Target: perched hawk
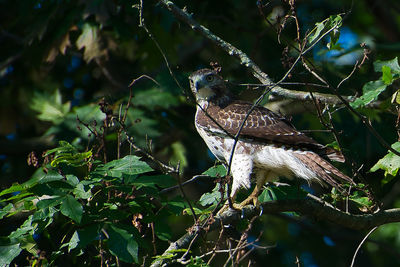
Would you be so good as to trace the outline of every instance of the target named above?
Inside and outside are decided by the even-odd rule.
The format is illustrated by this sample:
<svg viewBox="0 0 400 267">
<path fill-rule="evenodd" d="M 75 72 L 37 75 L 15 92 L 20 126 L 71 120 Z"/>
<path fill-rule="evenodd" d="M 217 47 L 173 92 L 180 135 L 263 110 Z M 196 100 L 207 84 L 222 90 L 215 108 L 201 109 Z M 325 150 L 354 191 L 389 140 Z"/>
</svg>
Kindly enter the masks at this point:
<svg viewBox="0 0 400 267">
<path fill-rule="evenodd" d="M 258 194 L 266 182 L 276 181 L 280 176 L 289 177 L 298 177 L 304 179 L 308 182 L 315 181 L 323 185 L 328 184 L 339 189 L 342 182 L 354 183 L 351 179 L 333 166 L 324 158 L 344 162 L 343 154 L 333 149 L 323 146 L 303 133 L 298 131 L 283 117 L 261 106 L 257 106 L 248 114 L 254 104 L 247 102 L 234 100 L 227 88 L 223 79 L 214 70 L 202 69 L 193 73 L 189 77 L 191 89 L 195 95 L 198 106 L 195 118 L 195 127 L 213 154 L 221 161 L 229 163 L 234 145 L 234 138 L 243 123 L 232 158 L 231 173 L 233 178 L 231 196 L 233 200 L 238 190 L 242 187 L 249 189 L 250 185 L 250 180 L 252 173 L 256 178 L 256 186 L 252 194 L 244 202 L 235 206 L 240 208 L 252 202 L 256 205 Z"/>
</svg>

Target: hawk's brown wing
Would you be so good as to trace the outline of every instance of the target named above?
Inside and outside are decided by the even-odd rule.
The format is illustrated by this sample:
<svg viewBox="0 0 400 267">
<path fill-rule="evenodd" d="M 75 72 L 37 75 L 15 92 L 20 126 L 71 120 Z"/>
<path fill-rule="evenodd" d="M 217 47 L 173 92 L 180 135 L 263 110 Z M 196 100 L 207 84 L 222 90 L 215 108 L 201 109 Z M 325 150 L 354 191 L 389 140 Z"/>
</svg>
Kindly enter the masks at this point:
<svg viewBox="0 0 400 267">
<path fill-rule="evenodd" d="M 344 161 L 343 155 L 334 149 L 323 146 L 303 133 L 297 130 L 283 117 L 273 112 L 266 108 L 258 106 L 254 108 L 245 121 L 245 119 L 252 106 L 250 102 L 235 101 L 223 107 L 216 105 L 211 105 L 197 117 L 197 123 L 208 131 L 218 134 L 224 134 L 229 133 L 229 135 L 234 136 L 237 134 L 244 120 L 244 124 L 240 131 L 240 137 L 252 139 L 262 142 L 269 143 L 275 143 L 286 146 L 310 150 L 336 161 Z"/>
</svg>

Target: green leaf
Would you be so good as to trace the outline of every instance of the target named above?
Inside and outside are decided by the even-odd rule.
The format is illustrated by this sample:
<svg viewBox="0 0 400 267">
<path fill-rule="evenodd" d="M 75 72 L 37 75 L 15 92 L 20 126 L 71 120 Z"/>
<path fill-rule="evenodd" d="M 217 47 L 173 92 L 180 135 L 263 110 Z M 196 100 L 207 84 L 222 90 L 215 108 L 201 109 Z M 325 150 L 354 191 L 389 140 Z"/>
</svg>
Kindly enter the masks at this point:
<svg viewBox="0 0 400 267">
<path fill-rule="evenodd" d="M 206 206 L 210 205 L 217 204 L 219 203 L 221 199 L 220 184 L 221 183 L 217 183 L 215 187 L 213 188 L 212 192 L 208 192 L 202 195 L 199 201 L 199 202 L 202 206 Z M 227 186 L 226 186 L 224 191 L 225 195 L 225 199 L 227 196 Z"/>
<path fill-rule="evenodd" d="M 12 232 L 11 233 L 8 237 L 11 239 L 15 239 L 18 240 L 23 238 L 28 235 L 32 236 L 37 229 L 37 223 L 35 222 L 33 222 L 33 215 L 30 215 L 19 228 Z"/>
<path fill-rule="evenodd" d="M 167 205 L 169 210 L 176 215 L 181 215 L 183 210 L 185 209 L 185 202 L 182 197 L 176 197 L 175 199 L 170 201 L 164 202 L 162 203 Z"/>
<path fill-rule="evenodd" d="M 366 196 L 360 197 L 352 197 L 354 196 L 350 197 L 351 200 L 355 202 L 358 206 L 363 207 L 368 207 L 372 206 L 373 202 L 367 197 Z"/>
<path fill-rule="evenodd" d="M 325 23 L 323 22 L 319 22 L 315 24 L 317 26 L 313 29 L 315 30 L 314 34 L 309 37 L 308 40 L 308 41 L 310 44 L 314 42 L 314 40 L 315 40 L 320 36 L 322 32 L 325 28 Z"/>
<path fill-rule="evenodd" d="M 141 161 L 139 157 L 132 155 L 128 155 L 121 159 L 115 160 L 108 163 L 103 166 L 99 166 L 95 171 L 107 176 L 116 177 L 120 178 L 124 175 L 135 175 L 149 172 L 153 170 L 147 163 Z"/>
<path fill-rule="evenodd" d="M 179 104 L 178 97 L 177 97 L 173 95 L 169 92 L 161 90 L 158 88 L 154 88 L 147 90 L 136 93 L 133 99 L 133 103 L 137 103 L 136 104 L 147 108 L 152 109 L 158 106 L 163 108 L 167 108 L 176 106 Z"/>
<path fill-rule="evenodd" d="M 152 187 L 157 188 L 156 186 L 163 188 L 171 187 L 172 186 L 176 185 L 176 179 L 169 175 L 157 175 L 149 176 L 143 175 L 141 176 L 128 177 L 124 180 L 126 184 L 130 184 L 135 185 L 138 189 L 142 187 Z"/>
<path fill-rule="evenodd" d="M 342 19 L 340 15 L 333 15 L 329 17 L 329 18 L 315 24 L 317 26 L 313 29 L 312 33 L 314 33 L 308 37 L 308 43 L 312 44 L 312 43 L 320 37 L 329 30 L 333 28 L 336 28 L 333 32 L 338 29 L 337 28 L 341 27 L 342 21 Z M 333 46 L 337 41 L 339 37 L 338 32 L 338 31 L 335 33 L 333 33 L 333 40 L 331 35 L 331 42 Z"/>
<path fill-rule="evenodd" d="M 379 80 L 375 81 L 371 81 L 366 83 L 363 88 L 363 95 L 352 102 L 350 104 L 353 108 L 357 108 L 362 107 L 368 104 L 377 99 L 380 94 L 387 88 L 387 86 L 382 80 Z"/>
<path fill-rule="evenodd" d="M 400 67 L 398 63 L 398 59 L 396 56 L 395 58 L 391 60 L 383 61 L 378 60 L 373 63 L 375 72 L 382 72 L 382 67 L 385 66 L 389 67 L 392 73 L 399 74 L 400 74 Z"/>
<path fill-rule="evenodd" d="M 159 222 L 155 223 L 155 233 L 160 240 L 167 241 L 171 239 L 172 238 L 172 234 L 171 227 L 165 222 Z"/>
<path fill-rule="evenodd" d="M 160 136 L 161 136 L 159 121 L 149 117 L 150 114 L 138 108 L 133 109 L 129 109 L 127 114 L 127 120 L 129 124 L 131 124 L 130 128 L 129 128 L 128 132 L 130 136 L 135 136 L 139 142 L 141 139 L 145 143 L 146 137 L 150 138 L 154 138 Z"/>
<path fill-rule="evenodd" d="M 134 262 L 138 263 L 138 244 L 135 240 L 133 235 L 126 230 L 118 227 L 114 225 L 110 225 L 107 231 L 109 237 L 107 243 L 111 253 L 112 254 L 117 257 L 121 260 L 125 262 L 130 263 Z"/>
<path fill-rule="evenodd" d="M 203 172 L 204 175 L 208 175 L 208 176 L 217 178 L 218 177 L 223 177 L 227 175 L 227 171 L 225 167 L 222 165 L 217 165 L 208 169 L 207 171 Z"/>
<path fill-rule="evenodd" d="M 260 194 L 258 198 L 260 202 L 266 202 L 274 200 L 287 199 L 303 199 L 307 196 L 307 192 L 301 188 L 300 188 L 296 186 L 270 186 Z"/>
<path fill-rule="evenodd" d="M 180 168 L 181 170 L 188 166 L 187 157 L 187 152 L 185 146 L 180 142 L 174 142 L 171 146 L 172 152 L 172 156 L 170 157 L 170 161 L 172 165 L 176 165 L 179 163 Z"/>
<path fill-rule="evenodd" d="M 10 203 L 4 207 L 0 210 L 0 219 L 1 219 L 9 213 L 9 212 L 14 210 L 14 207 L 12 203 Z"/>
<path fill-rule="evenodd" d="M 73 197 L 71 195 L 67 195 L 63 200 L 61 203 L 60 208 L 61 213 L 75 221 L 75 222 L 80 223 L 82 218 L 83 212 L 83 208 L 81 204 Z"/>
<path fill-rule="evenodd" d="M 20 244 L 14 244 L 10 245 L 0 245 L 0 266 L 9 266 L 14 258 L 15 258 L 19 255 L 22 250 L 19 245 Z"/>
<path fill-rule="evenodd" d="M 92 156 L 92 152 L 90 151 L 80 153 L 77 148 L 65 141 L 60 141 L 59 143 L 59 147 L 50 150 L 46 152 L 45 156 L 52 155 L 54 152 L 55 156 L 51 163 L 51 166 L 56 167 L 60 164 L 64 163 L 70 166 L 77 167 L 83 166 L 86 165 L 89 160 L 91 160 Z"/>
<path fill-rule="evenodd" d="M 73 194 L 78 198 L 85 199 L 89 199 L 92 195 L 91 191 L 89 188 L 86 192 L 84 186 L 81 182 L 80 184 L 79 182 L 73 191 Z"/>
<path fill-rule="evenodd" d="M 393 83 L 393 75 L 392 75 L 390 67 L 386 66 L 385 64 L 383 67 L 382 65 L 382 78 L 381 78 L 384 83 L 384 84 L 389 85 Z"/>
<path fill-rule="evenodd" d="M 92 225 L 76 231 L 75 231 L 70 240 L 68 244 L 68 251 L 69 253 L 72 249 L 79 248 L 84 248 L 93 241 L 99 237 L 100 227 L 100 225 Z"/>
<path fill-rule="evenodd" d="M 65 116 L 70 110 L 70 102 L 62 103 L 62 99 L 59 89 L 55 89 L 53 94 L 35 92 L 30 105 L 31 109 L 39 113 L 38 119 L 45 121 L 49 121 L 55 123 L 59 123 Z"/>
<path fill-rule="evenodd" d="M 334 29 L 336 30 L 331 31 L 330 36 L 330 41 L 327 45 L 327 47 L 329 50 L 334 49 L 338 48 L 337 47 L 336 45 L 339 39 L 340 35 L 340 31 L 338 29 Z"/>
<path fill-rule="evenodd" d="M 0 196 L 2 196 L 6 194 L 14 193 L 20 191 L 21 191 L 25 188 L 23 186 L 18 184 L 15 184 L 10 187 L 0 192 Z"/>
<path fill-rule="evenodd" d="M 194 207 L 193 206 L 193 210 L 196 215 L 198 215 L 209 214 L 210 212 L 210 211 L 206 209 L 207 210 L 202 210 L 198 208 Z M 192 215 L 193 215 L 192 209 L 188 208 L 186 208 L 183 210 L 183 214 Z"/>
<path fill-rule="evenodd" d="M 396 176 L 400 167 L 400 157 L 394 154 L 393 152 L 389 151 L 387 155 L 386 155 L 375 164 L 369 171 L 374 172 L 380 169 L 385 171 L 384 175 L 386 176 L 389 175 Z M 400 152 L 400 142 L 397 142 L 391 145 L 392 148 Z"/>
</svg>

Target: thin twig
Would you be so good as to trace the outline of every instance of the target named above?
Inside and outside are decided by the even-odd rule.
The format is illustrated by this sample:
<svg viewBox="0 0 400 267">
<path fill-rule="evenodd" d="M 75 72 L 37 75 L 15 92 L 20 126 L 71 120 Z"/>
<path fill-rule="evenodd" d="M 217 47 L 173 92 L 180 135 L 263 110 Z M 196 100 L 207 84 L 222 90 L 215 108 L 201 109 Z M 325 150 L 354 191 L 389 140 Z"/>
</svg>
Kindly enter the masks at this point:
<svg viewBox="0 0 400 267">
<path fill-rule="evenodd" d="M 357 248 L 353 256 L 352 261 L 350 267 L 353 267 L 355 262 L 355 259 L 358 253 L 358 252 L 363 244 L 372 233 L 373 232 L 379 227 L 377 226 L 376 226 L 370 230 L 360 243 Z"/>
<path fill-rule="evenodd" d="M 208 175 L 195 175 L 191 179 L 184 181 L 186 182 L 181 183 L 182 186 L 185 186 L 196 181 L 201 178 L 210 178 L 210 176 Z M 161 190 L 160 193 L 167 193 L 179 188 L 179 185 L 177 185 L 167 188 Z"/>
<path fill-rule="evenodd" d="M 171 76 L 177 85 L 181 90 L 185 95 L 186 93 L 186 92 L 174 74 L 167 58 L 164 52 L 158 42 L 154 36 L 149 30 L 146 25 L 145 22 L 143 14 L 143 9 L 144 7 L 143 0 L 140 0 L 139 11 L 139 27 L 142 27 L 145 31 L 149 37 L 154 43 L 161 54 L 166 64 L 168 70 Z"/>
</svg>

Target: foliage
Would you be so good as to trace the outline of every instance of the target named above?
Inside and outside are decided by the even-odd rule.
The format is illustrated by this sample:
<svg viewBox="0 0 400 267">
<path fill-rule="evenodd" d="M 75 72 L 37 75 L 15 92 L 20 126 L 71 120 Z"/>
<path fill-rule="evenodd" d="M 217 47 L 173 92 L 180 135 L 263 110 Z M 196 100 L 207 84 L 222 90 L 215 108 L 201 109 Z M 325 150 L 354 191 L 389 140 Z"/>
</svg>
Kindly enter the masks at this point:
<svg viewBox="0 0 400 267">
<path fill-rule="evenodd" d="M 243 66 L 231 55 L 174 16 L 157 1 L 52 1 L 48 0 L 12 1 L 0 2 L 1 9 L 0 120 L 0 267 L 10 264 L 25 266 L 94 265 L 126 266 L 130 264 L 147 266 L 158 260 L 189 266 L 255 265 L 267 262 L 271 265 L 292 266 L 296 261 L 303 266 L 348 266 L 355 250 L 365 233 L 347 229 L 292 212 L 243 218 L 236 224 L 224 226 L 214 232 L 207 228 L 228 196 L 229 178 L 223 165 L 213 165 L 215 159 L 207 154 L 207 149 L 193 127 L 194 104 L 188 89 L 187 76 L 191 71 L 208 66 L 210 61 L 219 63 L 223 74 L 233 85 L 246 82 L 246 87 L 234 86 L 240 98 L 252 101 L 260 95 L 248 65 Z M 399 87 L 400 69 L 397 58 L 400 47 L 398 0 L 385 1 L 385 5 L 371 5 L 369 1 L 231 1 L 178 1 L 172 1 L 189 12 L 191 17 L 225 40 L 244 51 L 276 82 L 290 70 L 281 86 L 295 92 L 341 94 L 353 110 L 340 103 L 326 106 L 318 99 L 314 102 L 276 95 L 264 100 L 269 108 L 287 115 L 298 129 L 313 129 L 310 135 L 323 144 L 332 143 L 344 152 L 348 163 L 336 166 L 343 172 L 353 175 L 357 186 L 345 185 L 348 195 L 313 184 L 305 186 L 292 181 L 287 184 L 268 185 L 258 198 L 261 203 L 292 199 L 307 199 L 310 193 L 350 214 L 366 214 L 385 209 L 398 207 L 399 157 L 382 144 L 365 125 L 369 122 L 382 139 L 396 151 L 400 151 L 399 136 Z M 379 228 L 357 257 L 359 266 L 397 266 L 396 258 L 400 249 L 398 223 Z M 175 249 L 163 254 L 170 244 L 201 226 L 207 233 L 188 247 Z M 245 198 L 249 192 L 243 189 L 238 196 L 238 200 Z M 202 176 L 188 184 L 183 183 L 198 174 Z"/>
</svg>

